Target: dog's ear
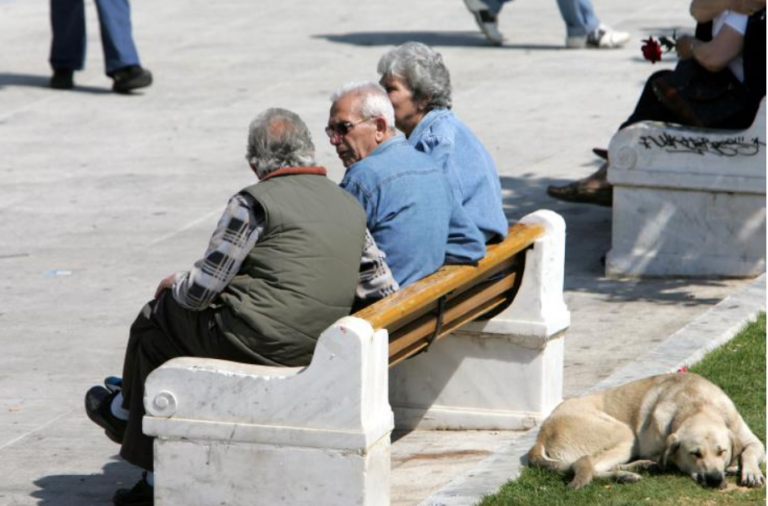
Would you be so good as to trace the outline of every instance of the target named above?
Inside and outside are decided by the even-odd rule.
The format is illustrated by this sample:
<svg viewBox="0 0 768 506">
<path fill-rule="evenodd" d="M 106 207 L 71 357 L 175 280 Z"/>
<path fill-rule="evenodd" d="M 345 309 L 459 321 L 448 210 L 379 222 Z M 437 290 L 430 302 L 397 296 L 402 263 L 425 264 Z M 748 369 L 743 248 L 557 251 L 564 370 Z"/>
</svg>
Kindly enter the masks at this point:
<svg viewBox="0 0 768 506">
<path fill-rule="evenodd" d="M 668 467 L 670 459 L 672 458 L 679 448 L 680 444 L 679 437 L 674 433 L 668 436 L 666 440 L 666 447 L 664 451 L 662 456 L 661 463 L 663 467 Z"/>
</svg>

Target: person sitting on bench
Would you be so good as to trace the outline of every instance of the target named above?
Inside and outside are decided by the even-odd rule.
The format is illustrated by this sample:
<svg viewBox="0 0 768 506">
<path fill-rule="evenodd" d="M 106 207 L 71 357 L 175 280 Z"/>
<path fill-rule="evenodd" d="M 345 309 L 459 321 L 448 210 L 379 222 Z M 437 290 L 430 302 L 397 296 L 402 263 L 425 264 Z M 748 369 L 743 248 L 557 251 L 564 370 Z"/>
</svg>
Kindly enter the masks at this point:
<svg viewBox="0 0 768 506">
<path fill-rule="evenodd" d="M 462 206 L 453 197 L 449 183 L 443 171 L 431 157 L 414 149 L 403 136 L 396 134 L 394 109 L 383 87 L 373 82 L 347 84 L 334 93 L 326 133 L 346 169 L 341 186 L 355 197 L 366 211 L 368 228 L 379 247 L 384 253 L 395 280 L 404 287 L 434 272 L 445 263 L 474 263 L 485 256 L 485 242 L 483 234 L 470 218 Z"/>
<path fill-rule="evenodd" d="M 118 506 L 153 505 L 153 439 L 142 433 L 144 387 L 147 376 L 166 361 L 183 355 L 273 366 L 308 366 L 320 334 L 335 321 L 349 314 L 360 278 L 365 279 L 357 295 L 379 297 L 395 292 L 398 287 L 366 228 L 366 214 L 352 197 L 327 178 L 325 168 L 315 166 L 314 148 L 308 128 L 296 114 L 282 109 L 268 109 L 250 124 L 247 158 L 260 183 L 246 187 L 231 198 L 210 241 L 205 257 L 194 265 L 192 271 L 172 274 L 159 284 L 154 299 L 145 306 L 132 325 L 124 361 L 122 382 L 109 377 L 105 388 L 97 385 L 88 391 L 85 400 L 87 414 L 114 441 L 122 445 L 120 455 L 129 462 L 149 471 L 132 489 L 119 489 L 112 500 Z"/>
<path fill-rule="evenodd" d="M 694 36 L 682 35 L 676 39 L 676 50 L 680 60 L 674 71 L 662 70 L 651 75 L 647 81 L 633 113 L 618 129 L 621 130 L 642 121 L 660 121 L 701 128 L 740 130 L 748 128 L 754 120 L 766 91 L 766 0 L 751 0 L 736 2 L 725 0 L 692 0 L 690 11 L 698 23 Z M 599 169 L 590 175 L 562 186 L 548 186 L 547 193 L 553 198 L 565 201 L 611 206 L 613 201 L 613 188 L 607 179 L 610 162 L 606 151 L 597 149 L 595 153 L 606 159 Z"/>
<path fill-rule="evenodd" d="M 382 56 L 378 64 L 380 83 L 386 90 L 394 109 L 396 127 L 403 132 L 409 142 L 414 148 L 431 156 L 443 170 L 450 183 L 454 197 L 463 206 L 470 218 L 478 227 L 484 235 L 486 243 L 499 242 L 506 237 L 508 224 L 503 207 L 500 180 L 495 162 L 480 140 L 452 110 L 452 98 L 450 74 L 441 54 L 424 44 L 417 42 L 408 42 L 392 49 Z"/>
</svg>

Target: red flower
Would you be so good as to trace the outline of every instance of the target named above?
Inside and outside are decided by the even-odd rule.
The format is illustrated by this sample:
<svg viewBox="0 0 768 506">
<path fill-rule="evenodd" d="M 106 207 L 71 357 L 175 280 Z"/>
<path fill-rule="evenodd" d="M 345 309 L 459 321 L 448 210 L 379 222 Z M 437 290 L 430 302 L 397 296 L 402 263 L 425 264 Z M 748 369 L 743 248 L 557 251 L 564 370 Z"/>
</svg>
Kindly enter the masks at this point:
<svg viewBox="0 0 768 506">
<path fill-rule="evenodd" d="M 642 52 L 645 59 L 652 62 L 654 64 L 661 59 L 662 53 L 662 49 L 660 44 L 651 36 L 647 39 L 642 41 L 644 43 L 642 47 Z"/>
<path fill-rule="evenodd" d="M 688 367 L 684 366 L 682 366 L 677 369 L 678 374 L 679 373 L 682 373 L 689 372 L 689 371 Z"/>
</svg>

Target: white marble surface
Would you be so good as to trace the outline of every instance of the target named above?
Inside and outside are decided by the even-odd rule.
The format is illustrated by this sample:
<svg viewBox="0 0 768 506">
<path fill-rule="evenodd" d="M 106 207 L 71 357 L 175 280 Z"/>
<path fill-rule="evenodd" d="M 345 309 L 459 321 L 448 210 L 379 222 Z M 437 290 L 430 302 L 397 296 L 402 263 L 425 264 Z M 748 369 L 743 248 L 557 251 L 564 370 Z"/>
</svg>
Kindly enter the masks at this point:
<svg viewBox="0 0 768 506">
<path fill-rule="evenodd" d="M 523 217 L 519 223 L 544 226 L 546 234 L 537 240 L 533 249 L 526 252 L 526 262 L 522 282 L 514 302 L 503 312 L 490 320 L 476 321 L 465 326 L 463 330 L 476 335 L 503 335 L 506 339 L 524 347 L 543 349 L 551 338 L 559 335 L 570 326 L 570 313 L 565 303 L 563 295 L 566 225 L 562 217 L 553 211 L 540 210 Z"/>
<path fill-rule="evenodd" d="M 760 109 L 752 126 L 742 131 L 702 129 L 655 122 L 641 122 L 617 132 L 612 138 L 609 146 L 611 165 L 608 178 L 613 184 L 621 186 L 645 186 L 707 191 L 724 191 L 765 195 L 766 133 L 766 104 L 764 98 Z"/>
<path fill-rule="evenodd" d="M 542 224 L 546 232 L 527 253 L 525 268 L 520 288 L 512 304 L 503 312 L 489 321 L 473 323 L 437 342 L 425 353 L 399 364 L 390 372 L 390 398 L 398 428 L 447 429 L 522 429 L 534 427 L 562 400 L 564 348 L 564 334 L 570 323 L 570 314 L 563 300 L 563 271 L 565 248 L 565 223 L 559 215 L 550 211 L 539 211 L 522 218 L 521 223 Z"/>
<path fill-rule="evenodd" d="M 146 383 L 144 432 L 155 437 L 156 500 L 159 506 L 232 505 L 336 505 L 340 504 L 389 505 L 390 437 L 394 419 L 387 398 L 387 332 L 374 332 L 366 321 L 347 316 L 321 334 L 311 365 L 305 368 L 274 368 L 211 360 L 187 358 L 170 361 L 151 374 Z"/>
<path fill-rule="evenodd" d="M 613 228 L 612 247 L 606 258 L 606 272 L 608 276 L 625 276 L 754 277 L 766 271 L 766 196 L 749 193 L 711 192 L 659 188 L 616 186 L 614 190 Z"/>
<path fill-rule="evenodd" d="M 611 140 L 609 180 L 614 186 L 612 247 L 606 258 L 606 275 L 613 277 L 673 277 L 754 277 L 765 271 L 766 245 L 766 166 L 765 99 L 753 125 L 745 131 L 721 131 L 685 128 L 650 122 L 639 123 L 617 133 Z"/>
</svg>

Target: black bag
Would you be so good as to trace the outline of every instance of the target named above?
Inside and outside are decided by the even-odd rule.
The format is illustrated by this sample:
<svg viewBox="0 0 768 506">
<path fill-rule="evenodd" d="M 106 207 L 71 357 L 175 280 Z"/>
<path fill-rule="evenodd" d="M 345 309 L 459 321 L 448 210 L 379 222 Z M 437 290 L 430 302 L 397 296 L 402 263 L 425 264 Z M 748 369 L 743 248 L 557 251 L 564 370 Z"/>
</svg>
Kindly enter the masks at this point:
<svg viewBox="0 0 768 506">
<path fill-rule="evenodd" d="M 719 72 L 713 73 L 703 68 L 693 59 L 680 61 L 674 70 L 655 79 L 652 84 L 655 95 L 678 119 L 681 124 L 699 127 L 715 128 L 728 123 L 728 120 L 742 113 L 749 103 L 746 89 L 727 68 Z"/>
</svg>

